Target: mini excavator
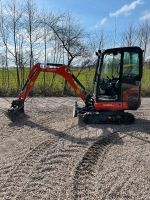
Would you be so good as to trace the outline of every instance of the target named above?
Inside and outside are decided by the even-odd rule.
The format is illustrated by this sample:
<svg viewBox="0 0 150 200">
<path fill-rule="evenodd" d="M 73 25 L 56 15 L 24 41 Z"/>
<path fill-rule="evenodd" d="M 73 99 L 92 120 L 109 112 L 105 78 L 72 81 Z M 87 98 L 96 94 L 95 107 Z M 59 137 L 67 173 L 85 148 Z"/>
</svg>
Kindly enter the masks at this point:
<svg viewBox="0 0 150 200">
<path fill-rule="evenodd" d="M 38 63 L 34 65 L 31 69 L 27 79 L 22 89 L 18 95 L 17 99 L 13 100 L 10 107 L 7 112 L 7 116 L 13 121 L 19 113 L 24 113 L 24 105 L 25 101 L 29 94 L 37 78 L 41 72 L 48 72 L 55 73 L 63 77 L 70 84 L 77 94 L 84 102 L 84 107 L 78 106 L 76 101 L 73 111 L 73 117 L 81 116 L 84 122 L 88 124 L 114 123 L 117 124 L 130 124 L 134 122 L 134 115 L 130 113 L 126 112 L 126 110 L 137 110 L 141 103 L 141 83 L 143 63 L 143 50 L 139 47 L 121 47 L 117 48 L 107 49 L 103 51 L 99 50 L 96 54 L 98 58 L 97 61 L 94 79 L 93 82 L 93 95 L 88 94 L 85 88 L 77 78 L 73 74 L 67 66 L 63 64 L 56 64 L 50 63 L 44 64 Z"/>
</svg>

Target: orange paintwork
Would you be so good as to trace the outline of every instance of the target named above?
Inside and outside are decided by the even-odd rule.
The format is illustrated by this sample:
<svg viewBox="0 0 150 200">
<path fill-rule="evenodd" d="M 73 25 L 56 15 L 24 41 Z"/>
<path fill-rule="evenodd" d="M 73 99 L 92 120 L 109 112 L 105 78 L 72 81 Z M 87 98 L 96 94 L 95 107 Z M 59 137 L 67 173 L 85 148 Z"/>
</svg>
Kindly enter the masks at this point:
<svg viewBox="0 0 150 200">
<path fill-rule="evenodd" d="M 30 90 L 31 92 L 32 87 L 40 73 L 41 72 L 48 72 L 55 73 L 65 78 L 73 88 L 80 98 L 85 102 L 86 98 L 80 89 L 79 89 L 72 76 L 72 74 L 70 70 L 67 66 L 61 64 L 56 66 L 54 65 L 49 67 L 49 66 L 44 67 L 46 68 L 42 68 L 41 66 L 39 62 L 32 67 L 30 72 L 28 76 L 28 79 L 29 81 L 24 89 L 19 93 L 18 98 L 23 101 L 26 99 L 29 94 Z"/>
<path fill-rule="evenodd" d="M 128 103 L 126 102 L 95 102 L 94 105 L 96 110 L 128 110 Z"/>
<path fill-rule="evenodd" d="M 130 97 L 134 95 L 135 93 L 135 99 L 136 97 L 136 93 L 138 96 L 139 92 L 139 86 L 131 86 L 133 87 L 129 86 L 131 87 L 123 91 L 123 101 L 128 101 Z"/>
</svg>

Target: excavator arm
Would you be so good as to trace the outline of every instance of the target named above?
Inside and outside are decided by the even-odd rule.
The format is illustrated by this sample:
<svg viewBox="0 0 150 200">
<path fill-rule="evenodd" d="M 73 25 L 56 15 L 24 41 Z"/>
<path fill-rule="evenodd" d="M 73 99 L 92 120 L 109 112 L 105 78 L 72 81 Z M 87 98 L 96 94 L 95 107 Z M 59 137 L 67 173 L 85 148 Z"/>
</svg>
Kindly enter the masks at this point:
<svg viewBox="0 0 150 200">
<path fill-rule="evenodd" d="M 86 105 L 87 100 L 85 88 L 80 82 L 73 74 L 70 70 L 66 65 L 60 64 L 47 63 L 46 65 L 41 63 L 36 63 L 31 69 L 27 79 L 21 91 L 19 92 L 18 97 L 17 99 L 12 101 L 11 108 L 8 110 L 7 115 L 12 121 L 15 113 L 16 114 L 19 110 L 19 112 L 24 112 L 24 102 L 29 95 L 30 92 L 36 80 L 41 72 L 48 72 L 55 73 L 61 76 L 70 84 L 77 94 L 84 102 Z M 82 89 L 82 90 L 80 89 L 81 87 Z"/>
<path fill-rule="evenodd" d="M 41 63 L 36 63 L 32 68 L 29 74 L 26 82 L 18 96 L 18 97 L 21 101 L 25 101 L 25 100 L 28 96 L 37 78 L 41 72 L 48 72 L 55 73 L 63 77 L 72 87 L 80 98 L 85 102 L 86 98 L 84 92 L 85 92 L 85 88 L 84 87 L 76 77 L 75 77 L 67 66 L 62 64 L 59 64 L 47 63 L 43 68 Z M 82 89 L 83 91 L 77 86 L 79 85 Z"/>
</svg>

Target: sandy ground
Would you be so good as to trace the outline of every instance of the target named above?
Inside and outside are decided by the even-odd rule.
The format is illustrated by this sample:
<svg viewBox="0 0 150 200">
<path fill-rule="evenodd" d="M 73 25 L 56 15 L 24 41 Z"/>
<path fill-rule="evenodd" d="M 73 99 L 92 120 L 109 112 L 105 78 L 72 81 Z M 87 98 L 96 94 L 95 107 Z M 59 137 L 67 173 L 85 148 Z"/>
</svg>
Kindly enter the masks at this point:
<svg viewBox="0 0 150 200">
<path fill-rule="evenodd" d="M 25 109 L 27 116 L 26 118 L 20 118 L 18 122 L 12 123 L 7 119 L 3 113 L 9 106 L 12 99 L 0 98 L 0 199 L 20 200 L 24 199 L 31 200 L 44 200 L 48 199 L 55 200 L 73 200 L 80 199 L 99 200 L 110 199 L 119 200 L 123 199 L 146 200 L 150 199 L 150 98 L 143 99 L 141 108 L 137 111 L 135 111 L 136 121 L 134 125 L 92 125 L 78 124 L 78 118 L 72 118 L 72 108 L 74 104 L 75 98 L 34 98 L 27 101 Z"/>
</svg>

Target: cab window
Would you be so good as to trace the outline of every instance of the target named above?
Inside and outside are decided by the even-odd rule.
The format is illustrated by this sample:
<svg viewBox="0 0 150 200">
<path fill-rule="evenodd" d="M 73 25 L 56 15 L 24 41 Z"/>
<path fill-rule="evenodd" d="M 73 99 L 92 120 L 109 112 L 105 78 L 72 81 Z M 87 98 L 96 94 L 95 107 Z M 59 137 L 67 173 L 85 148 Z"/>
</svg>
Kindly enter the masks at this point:
<svg viewBox="0 0 150 200">
<path fill-rule="evenodd" d="M 123 77 L 127 77 L 125 76 L 132 77 L 138 77 L 139 75 L 139 54 L 135 52 L 124 52 L 123 65 Z"/>
<path fill-rule="evenodd" d="M 115 54 L 111 53 L 109 54 L 105 54 L 103 60 L 103 65 L 101 71 L 101 78 L 102 78 L 106 79 L 107 77 L 111 78 L 116 77 L 114 78 L 119 78 L 120 68 L 121 57 L 121 53 L 117 53 Z"/>
</svg>

